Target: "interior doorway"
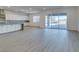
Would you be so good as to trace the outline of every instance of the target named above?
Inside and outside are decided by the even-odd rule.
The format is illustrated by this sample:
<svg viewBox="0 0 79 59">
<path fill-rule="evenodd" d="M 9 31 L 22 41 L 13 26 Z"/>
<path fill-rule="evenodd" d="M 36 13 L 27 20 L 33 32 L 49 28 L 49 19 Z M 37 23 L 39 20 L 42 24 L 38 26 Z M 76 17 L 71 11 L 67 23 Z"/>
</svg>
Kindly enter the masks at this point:
<svg viewBox="0 0 79 59">
<path fill-rule="evenodd" d="M 58 14 L 49 14 L 49 15 L 45 17 L 45 26 L 46 28 L 55 29 L 67 29 L 67 14 L 65 13 L 62 13 Z"/>
</svg>

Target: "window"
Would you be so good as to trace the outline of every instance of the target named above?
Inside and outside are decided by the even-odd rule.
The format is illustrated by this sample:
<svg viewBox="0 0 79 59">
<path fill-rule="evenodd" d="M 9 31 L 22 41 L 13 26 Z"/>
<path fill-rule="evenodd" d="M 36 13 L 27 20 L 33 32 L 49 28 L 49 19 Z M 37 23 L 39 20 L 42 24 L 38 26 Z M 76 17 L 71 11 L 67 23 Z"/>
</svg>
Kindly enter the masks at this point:
<svg viewBox="0 0 79 59">
<path fill-rule="evenodd" d="M 33 21 L 34 23 L 38 23 L 40 19 L 40 16 L 33 16 Z"/>
</svg>

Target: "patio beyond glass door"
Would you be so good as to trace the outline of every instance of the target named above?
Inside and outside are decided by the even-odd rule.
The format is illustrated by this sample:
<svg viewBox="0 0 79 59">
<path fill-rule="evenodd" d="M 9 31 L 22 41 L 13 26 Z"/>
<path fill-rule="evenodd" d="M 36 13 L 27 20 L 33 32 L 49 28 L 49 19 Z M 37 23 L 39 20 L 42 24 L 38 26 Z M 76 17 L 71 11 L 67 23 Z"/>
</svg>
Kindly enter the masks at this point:
<svg viewBox="0 0 79 59">
<path fill-rule="evenodd" d="M 67 16 L 65 15 L 60 16 L 58 18 L 59 22 L 58 23 L 59 25 L 59 29 L 67 29 Z"/>
<path fill-rule="evenodd" d="M 67 27 L 67 16 L 65 15 L 61 15 L 57 14 L 59 15 L 49 15 L 46 20 L 46 24 L 47 28 L 56 29 L 66 29 Z"/>
<path fill-rule="evenodd" d="M 49 23 L 48 28 L 54 28 L 54 29 L 58 28 L 58 24 L 59 26 L 58 21 L 58 16 L 50 16 L 49 19 Z"/>
</svg>

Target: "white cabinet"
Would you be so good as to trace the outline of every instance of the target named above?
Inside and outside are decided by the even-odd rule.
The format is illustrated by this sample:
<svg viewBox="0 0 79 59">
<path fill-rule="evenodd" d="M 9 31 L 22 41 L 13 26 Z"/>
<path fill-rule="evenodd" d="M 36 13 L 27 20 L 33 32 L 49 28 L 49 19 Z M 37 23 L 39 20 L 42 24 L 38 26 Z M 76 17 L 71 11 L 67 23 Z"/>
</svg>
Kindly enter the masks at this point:
<svg viewBox="0 0 79 59">
<path fill-rule="evenodd" d="M 10 32 L 18 30 L 22 29 L 21 28 L 21 24 L 13 24 L 9 25 L 0 25 L 0 34 Z"/>
</svg>

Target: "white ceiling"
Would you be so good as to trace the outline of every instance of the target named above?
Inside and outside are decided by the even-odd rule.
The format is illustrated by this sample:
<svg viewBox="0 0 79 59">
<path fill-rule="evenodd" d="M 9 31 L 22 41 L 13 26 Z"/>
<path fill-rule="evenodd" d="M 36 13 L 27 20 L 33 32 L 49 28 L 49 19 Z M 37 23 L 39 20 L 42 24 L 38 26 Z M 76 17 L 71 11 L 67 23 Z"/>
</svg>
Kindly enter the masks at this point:
<svg viewBox="0 0 79 59">
<path fill-rule="evenodd" d="M 8 10 L 20 12 L 27 13 L 39 13 L 45 11 L 51 10 L 59 8 L 64 8 L 65 6 L 0 6 L 2 8 Z M 66 7 L 67 7 L 68 6 L 66 6 Z"/>
</svg>

